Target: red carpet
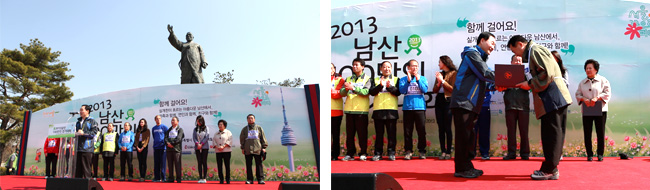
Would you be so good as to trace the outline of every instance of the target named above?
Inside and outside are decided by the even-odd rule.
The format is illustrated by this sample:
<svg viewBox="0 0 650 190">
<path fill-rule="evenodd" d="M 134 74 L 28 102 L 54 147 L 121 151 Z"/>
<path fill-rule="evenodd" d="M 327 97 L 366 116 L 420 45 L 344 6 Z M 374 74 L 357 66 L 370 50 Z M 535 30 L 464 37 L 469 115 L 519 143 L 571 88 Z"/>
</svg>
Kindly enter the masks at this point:
<svg viewBox="0 0 650 190">
<path fill-rule="evenodd" d="M 114 190 L 127 189 L 148 190 L 171 189 L 175 190 L 194 189 L 196 190 L 201 189 L 232 189 L 255 190 L 262 190 L 266 189 L 271 190 L 277 190 L 281 182 L 282 181 L 266 181 L 266 185 L 252 184 L 247 184 L 243 181 L 231 181 L 231 184 L 221 184 L 217 181 L 210 181 L 206 184 L 198 184 L 197 181 L 184 181 L 181 183 L 154 183 L 150 181 L 145 182 L 141 182 L 99 181 L 99 182 L 105 190 Z M 17 190 L 40 189 L 46 189 L 46 180 L 41 176 L 18 176 L 12 175 L 8 176 L 0 176 L 0 189 L 5 190 Z M 288 182 L 291 183 L 302 183 L 300 182 Z"/>
<path fill-rule="evenodd" d="M 650 157 L 637 157 L 631 160 L 621 160 L 616 157 L 606 157 L 603 162 L 588 162 L 584 157 L 572 158 L 565 158 L 559 164 L 560 180 L 541 181 L 531 180 L 530 175 L 534 170 L 538 170 L 544 158 L 536 157 L 528 161 L 520 160 L 503 160 L 499 157 L 484 161 L 476 158 L 473 162 L 475 167 L 484 171 L 484 175 L 473 179 L 458 178 L 453 177 L 454 167 L 454 160 L 445 160 L 431 159 L 421 160 L 416 157 L 412 160 L 408 161 L 398 157 L 396 161 L 359 161 L 357 156 L 355 161 L 331 161 L 332 173 L 384 173 L 393 177 L 399 182 L 404 189 L 504 189 L 565 189 L 573 187 L 578 187 L 582 189 L 650 189 L 650 184 L 646 181 L 650 180 Z"/>
</svg>

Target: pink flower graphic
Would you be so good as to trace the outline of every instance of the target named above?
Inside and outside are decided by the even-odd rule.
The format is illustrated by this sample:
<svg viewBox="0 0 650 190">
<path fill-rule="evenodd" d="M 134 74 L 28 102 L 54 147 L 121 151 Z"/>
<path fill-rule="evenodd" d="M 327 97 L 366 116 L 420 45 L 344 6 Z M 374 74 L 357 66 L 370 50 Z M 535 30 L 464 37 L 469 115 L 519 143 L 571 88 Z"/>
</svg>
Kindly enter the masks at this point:
<svg viewBox="0 0 650 190">
<path fill-rule="evenodd" d="M 628 137 L 627 135 L 624 139 L 624 141 L 629 141 L 630 139 L 629 135 Z"/>
<path fill-rule="evenodd" d="M 431 143 L 428 139 L 426 142 L 427 147 L 430 147 Z"/>
<path fill-rule="evenodd" d="M 503 140 L 508 140 L 508 137 L 504 135 L 503 138 Z"/>
<path fill-rule="evenodd" d="M 287 173 L 288 175 L 289 171 L 288 169 L 284 169 L 284 173 Z"/>
<path fill-rule="evenodd" d="M 314 177 L 319 177 L 319 176 L 318 172 L 314 172 Z"/>
<path fill-rule="evenodd" d="M 502 140 L 502 136 L 503 135 L 499 134 L 498 133 L 497 140 Z"/>
<path fill-rule="evenodd" d="M 388 143 L 387 138 L 384 138 L 383 141 L 386 145 Z"/>
<path fill-rule="evenodd" d="M 191 176 L 191 172 L 189 170 L 186 175 L 189 176 Z"/>
<path fill-rule="evenodd" d="M 375 140 L 376 140 L 376 135 L 372 135 L 372 139 Z"/>
<path fill-rule="evenodd" d="M 367 145 L 370 146 L 372 145 L 372 140 L 368 139 L 367 141 Z"/>
<path fill-rule="evenodd" d="M 626 35 L 630 35 L 630 40 L 632 40 L 636 34 L 637 39 L 638 38 L 640 38 L 640 35 L 639 30 L 643 29 L 643 27 L 639 26 L 636 25 L 636 22 L 632 23 L 634 24 L 628 24 L 628 27 L 626 29 L 627 31 L 623 34 Z"/>
<path fill-rule="evenodd" d="M 606 137 L 603 139 L 608 140 L 608 136 L 604 136 Z"/>
<path fill-rule="evenodd" d="M 261 106 L 261 103 L 262 99 L 260 99 L 257 97 L 255 97 L 252 102 L 251 105 L 254 105 L 256 107 Z"/>
<path fill-rule="evenodd" d="M 309 176 L 309 172 L 305 171 L 303 173 L 304 176 Z"/>
<path fill-rule="evenodd" d="M 610 146 L 614 146 L 615 145 L 615 141 L 614 140 L 610 140 L 609 143 Z"/>
<path fill-rule="evenodd" d="M 280 169 L 284 169 L 284 166 L 282 165 L 280 165 Z"/>
<path fill-rule="evenodd" d="M 213 168 L 214 173 L 215 172 L 218 172 L 217 168 Z"/>
<path fill-rule="evenodd" d="M 151 175 L 151 171 L 147 171 L 147 174 L 145 175 Z"/>
<path fill-rule="evenodd" d="M 195 166 L 193 166 L 190 168 L 194 171 L 196 171 L 196 170 Z"/>
<path fill-rule="evenodd" d="M 272 167 L 271 170 L 272 171 L 276 171 L 276 167 Z"/>
<path fill-rule="evenodd" d="M 637 146 L 636 142 L 632 142 L 631 144 L 631 148 L 634 149 L 637 147 Z"/>
<path fill-rule="evenodd" d="M 313 170 L 317 170 L 317 167 L 315 166 L 313 166 Z"/>
<path fill-rule="evenodd" d="M 280 172 L 278 173 L 277 174 L 278 177 L 282 177 L 284 175 Z"/>
<path fill-rule="evenodd" d="M 501 149 L 505 151 L 507 150 L 507 144 L 506 146 L 505 144 L 501 146 Z"/>
<path fill-rule="evenodd" d="M 208 175 L 211 179 L 214 175 L 212 173 L 209 173 Z"/>
<path fill-rule="evenodd" d="M 301 164 L 300 166 L 297 167 L 297 170 L 301 170 L 302 168 Z"/>
<path fill-rule="evenodd" d="M 643 141 L 647 140 L 647 137 L 645 136 L 643 136 L 642 140 L 643 138 Z"/>
</svg>

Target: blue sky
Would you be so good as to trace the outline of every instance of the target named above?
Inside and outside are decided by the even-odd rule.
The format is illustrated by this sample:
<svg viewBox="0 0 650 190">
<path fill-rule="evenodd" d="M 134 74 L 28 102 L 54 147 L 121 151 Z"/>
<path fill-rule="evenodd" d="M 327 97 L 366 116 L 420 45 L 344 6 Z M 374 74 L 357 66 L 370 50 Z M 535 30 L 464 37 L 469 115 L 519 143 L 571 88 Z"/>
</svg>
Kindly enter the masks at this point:
<svg viewBox="0 0 650 190">
<path fill-rule="evenodd" d="M 226 72 L 234 69 L 235 84 L 255 84 L 257 80 L 269 79 L 276 81 L 297 77 L 305 79 L 307 84 L 319 83 L 317 66 L 319 47 L 319 2 L 294 0 L 286 1 L 133 1 L 14 1 L 2 0 L 0 4 L 0 48 L 13 49 L 19 48 L 19 43 L 28 44 L 30 39 L 37 38 L 47 46 L 62 53 L 58 60 L 70 63 L 68 74 L 76 76 L 66 84 L 74 93 L 74 99 L 115 91 L 144 87 L 180 84 L 180 71 L 178 64 L 181 54 L 170 45 L 168 39 L 167 23 L 173 25 L 175 34 L 184 42 L 186 32 L 192 32 L 196 42 L 202 46 L 209 66 L 203 72 L 205 83 L 212 83 L 215 71 Z M 311 64 L 315 67 L 304 67 Z"/>
</svg>

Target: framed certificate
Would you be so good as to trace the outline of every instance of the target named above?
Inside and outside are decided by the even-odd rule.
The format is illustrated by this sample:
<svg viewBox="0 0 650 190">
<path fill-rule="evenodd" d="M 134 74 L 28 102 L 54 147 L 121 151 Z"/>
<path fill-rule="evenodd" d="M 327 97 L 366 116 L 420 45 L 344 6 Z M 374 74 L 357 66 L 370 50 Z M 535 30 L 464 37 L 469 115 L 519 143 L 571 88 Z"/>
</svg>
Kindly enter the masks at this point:
<svg viewBox="0 0 650 190">
<path fill-rule="evenodd" d="M 598 101 L 594 104 L 596 105 L 590 107 L 583 103 L 582 104 L 582 110 L 583 116 L 602 116 L 602 101 Z"/>
<path fill-rule="evenodd" d="M 526 80 L 525 77 L 525 66 L 523 65 L 501 64 L 495 64 L 495 85 L 501 87 L 515 87 L 516 85 L 517 84 L 522 82 Z"/>
</svg>

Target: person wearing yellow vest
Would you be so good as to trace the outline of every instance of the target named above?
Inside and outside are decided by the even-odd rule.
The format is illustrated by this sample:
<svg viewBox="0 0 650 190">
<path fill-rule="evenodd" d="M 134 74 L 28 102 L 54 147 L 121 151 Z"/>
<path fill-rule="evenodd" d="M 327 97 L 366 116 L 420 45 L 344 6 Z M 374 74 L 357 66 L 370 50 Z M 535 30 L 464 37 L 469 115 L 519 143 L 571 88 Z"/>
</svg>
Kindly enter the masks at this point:
<svg viewBox="0 0 650 190">
<path fill-rule="evenodd" d="M 94 145 L 94 149 L 92 159 L 92 163 L 91 161 L 93 171 L 92 176 L 93 179 L 96 180 L 98 175 L 98 169 L 99 167 L 98 162 L 99 156 L 101 152 L 101 144 L 100 137 L 104 134 L 98 133 L 93 137 Z"/>
<path fill-rule="evenodd" d="M 115 157 L 118 152 L 117 140 L 119 139 L 119 135 L 114 129 L 113 123 L 109 123 L 107 128 L 109 132 L 102 134 L 102 143 L 101 145 L 104 164 L 103 165 L 104 177 L 103 181 L 113 181 L 114 175 L 114 161 Z"/>
<path fill-rule="evenodd" d="M 368 123 L 369 101 L 369 89 L 374 86 L 374 82 L 369 75 L 364 74 L 363 71 L 365 65 L 365 61 L 359 58 L 355 58 L 352 62 L 353 75 L 347 78 L 341 91 L 341 96 L 347 96 L 344 107 L 344 112 L 346 115 L 346 146 L 348 151 L 343 159 L 345 161 L 354 160 L 354 154 L 356 154 L 356 149 L 354 137 L 357 132 L 358 134 L 359 143 L 360 149 L 359 154 L 360 160 L 365 161 L 367 154 L 367 142 L 368 134 L 367 129 Z"/>
<path fill-rule="evenodd" d="M 384 139 L 384 128 L 387 134 L 387 142 L 388 140 L 387 151 L 389 156 L 389 160 L 393 161 L 395 160 L 396 138 L 396 129 L 397 119 L 399 118 L 398 111 L 398 97 L 400 93 L 397 87 L 399 79 L 391 74 L 392 66 L 389 61 L 383 61 L 381 67 L 381 76 L 374 79 L 375 86 L 370 89 L 369 93 L 374 96 L 375 96 L 373 104 L 373 112 L 372 117 L 374 120 L 376 136 L 375 141 L 375 148 L 374 155 L 372 159 L 374 162 L 382 159 Z"/>
<path fill-rule="evenodd" d="M 336 69 L 335 65 L 331 62 L 331 114 L 332 142 L 331 159 L 332 161 L 337 160 L 340 153 L 340 126 L 342 121 L 343 115 L 343 100 L 340 92 L 342 87 L 345 82 L 345 80 L 336 73 Z"/>
<path fill-rule="evenodd" d="M 412 59 L 408 63 L 407 72 L 407 76 L 403 77 L 399 80 L 399 89 L 401 94 L 404 94 L 402 110 L 403 110 L 403 120 L 405 148 L 406 152 L 404 159 L 409 160 L 411 159 L 413 152 L 413 145 L 412 136 L 414 125 L 418 135 L 418 142 L 417 147 L 419 151 L 419 155 L 420 159 L 426 159 L 426 138 L 425 121 L 426 117 L 425 113 L 426 107 L 426 103 L 424 97 L 424 93 L 426 93 L 428 88 L 428 83 L 426 78 L 418 73 L 419 65 L 418 61 Z"/>
</svg>

